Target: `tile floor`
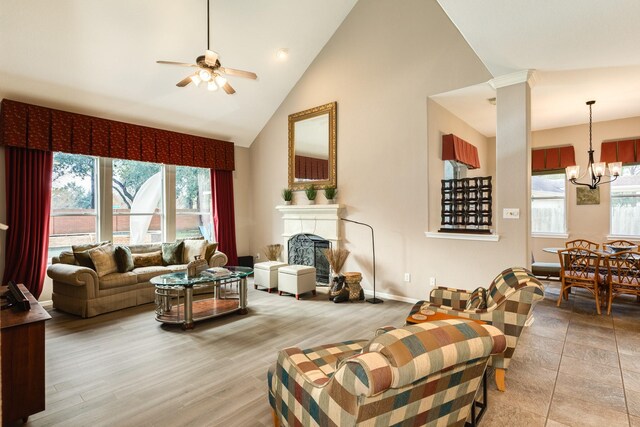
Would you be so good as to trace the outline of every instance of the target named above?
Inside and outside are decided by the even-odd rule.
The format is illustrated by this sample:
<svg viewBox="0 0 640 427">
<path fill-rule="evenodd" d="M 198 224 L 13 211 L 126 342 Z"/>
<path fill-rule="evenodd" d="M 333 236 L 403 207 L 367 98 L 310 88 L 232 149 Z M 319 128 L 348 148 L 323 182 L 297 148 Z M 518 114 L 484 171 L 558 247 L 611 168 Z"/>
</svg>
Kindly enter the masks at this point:
<svg viewBox="0 0 640 427">
<path fill-rule="evenodd" d="M 622 297 L 614 306 L 611 316 L 597 315 L 593 298 L 580 290 L 572 294 L 568 302 L 564 301 L 560 308 L 556 307 L 560 287 L 558 282 L 548 282 L 546 296 L 534 309 L 535 321 L 522 335 L 507 374 L 507 392 L 501 393 L 489 386 L 489 409 L 480 426 L 625 426 L 640 427 L 640 306 L 633 297 Z"/>
</svg>

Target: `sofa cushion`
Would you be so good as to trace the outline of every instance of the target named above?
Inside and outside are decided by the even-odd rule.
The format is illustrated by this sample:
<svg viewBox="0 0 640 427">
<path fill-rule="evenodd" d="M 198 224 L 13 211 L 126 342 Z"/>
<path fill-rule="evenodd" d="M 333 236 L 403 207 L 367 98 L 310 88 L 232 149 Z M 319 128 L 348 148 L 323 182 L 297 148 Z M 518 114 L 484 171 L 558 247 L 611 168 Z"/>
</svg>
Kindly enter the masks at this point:
<svg viewBox="0 0 640 427">
<path fill-rule="evenodd" d="M 162 266 L 162 254 L 159 250 L 155 252 L 145 253 L 132 253 L 132 257 L 134 265 L 134 269 L 139 267 L 158 266 Z"/>
<path fill-rule="evenodd" d="M 99 278 L 111 273 L 117 272 L 118 270 L 114 254 L 114 249 L 113 245 L 109 244 L 107 245 L 99 246 L 88 251 L 88 253 L 95 267 L 95 270 Z"/>
<path fill-rule="evenodd" d="M 163 265 L 168 265 L 181 264 L 183 263 L 182 259 L 184 247 L 184 241 L 180 240 L 172 243 L 162 243 L 162 257 Z"/>
<path fill-rule="evenodd" d="M 117 245 L 114 249 L 114 255 L 118 270 L 119 273 L 124 273 L 130 271 L 134 269 L 134 264 L 132 255 L 130 249 L 126 246 Z"/>
<path fill-rule="evenodd" d="M 76 245 L 72 245 L 72 251 L 75 257 L 78 264 L 84 267 L 90 268 L 95 271 L 95 267 L 93 262 L 90 257 L 88 251 L 97 247 L 111 243 L 108 241 L 104 241 L 102 242 L 95 243 Z"/>
<path fill-rule="evenodd" d="M 145 244 L 135 244 L 127 245 L 130 250 L 133 254 L 139 253 L 140 254 L 145 253 L 156 252 L 161 251 L 161 243 L 147 243 Z"/>
<path fill-rule="evenodd" d="M 209 262 L 211 258 L 214 254 L 215 253 L 218 246 L 218 243 L 213 243 L 209 242 L 206 246 L 205 251 L 205 255 L 204 257 L 207 262 Z"/>
<path fill-rule="evenodd" d="M 101 289 L 111 289 L 126 286 L 135 285 L 138 281 L 138 277 L 136 273 L 132 272 L 126 272 L 122 273 L 117 272 L 113 273 L 107 274 L 100 278 L 99 285 Z"/>
<path fill-rule="evenodd" d="M 187 263 L 196 259 L 196 256 L 202 259 L 205 259 L 205 252 L 208 242 L 205 240 L 189 240 L 184 240 L 184 246 L 182 258 L 182 263 Z"/>
<path fill-rule="evenodd" d="M 142 283 L 147 282 L 152 278 L 159 275 L 173 272 L 169 268 L 162 266 L 148 266 L 144 267 L 134 268 L 132 273 L 136 274 L 138 283 Z"/>
</svg>

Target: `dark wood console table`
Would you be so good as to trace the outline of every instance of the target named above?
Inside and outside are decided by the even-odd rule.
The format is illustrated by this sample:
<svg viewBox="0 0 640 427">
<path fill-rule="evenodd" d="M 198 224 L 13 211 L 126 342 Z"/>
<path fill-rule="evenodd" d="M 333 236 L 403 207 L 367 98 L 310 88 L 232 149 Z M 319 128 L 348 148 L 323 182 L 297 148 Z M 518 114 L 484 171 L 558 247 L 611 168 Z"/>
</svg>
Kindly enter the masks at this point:
<svg viewBox="0 0 640 427">
<path fill-rule="evenodd" d="M 31 307 L 29 311 L 18 311 L 12 308 L 5 309 L 0 312 L 2 396 L 2 425 L 21 419 L 26 422 L 29 416 L 45 409 L 45 335 L 44 322 L 51 317 L 23 285 L 19 284 L 20 289 L 28 299 Z M 6 292 L 7 286 L 1 286 L 0 293 Z"/>
</svg>

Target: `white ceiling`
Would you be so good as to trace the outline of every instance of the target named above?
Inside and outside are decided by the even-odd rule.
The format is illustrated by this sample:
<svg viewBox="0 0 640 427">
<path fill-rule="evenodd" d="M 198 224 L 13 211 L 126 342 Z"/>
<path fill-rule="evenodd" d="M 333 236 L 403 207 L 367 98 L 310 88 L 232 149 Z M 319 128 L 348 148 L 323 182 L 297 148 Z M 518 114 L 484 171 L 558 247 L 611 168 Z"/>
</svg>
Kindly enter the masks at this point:
<svg viewBox="0 0 640 427">
<path fill-rule="evenodd" d="M 600 121 L 640 116 L 640 24 L 640 2 L 628 0 L 535 0 L 438 0 L 438 2 L 494 77 L 529 69 L 536 70 L 536 83 L 532 90 L 531 124 L 533 130 L 552 128 L 588 122 L 588 108 L 584 102 L 593 99 L 597 101 L 593 108 L 593 121 Z M 494 136 L 496 123 L 495 107 L 485 100 L 496 95 L 487 83 L 472 87 L 433 97 L 436 101 L 486 136 Z"/>
<path fill-rule="evenodd" d="M 179 88 L 174 85 L 191 72 L 190 68 L 156 64 L 156 59 L 192 63 L 207 48 L 206 15 L 206 0 L 55 0 L 0 0 L 0 96 L 60 109 L 231 141 L 248 147 L 353 7 L 357 0 L 211 0 L 211 48 L 218 52 L 223 66 L 252 71 L 258 74 L 257 82 L 233 76 L 228 79 L 238 93 L 229 96 L 220 90 L 211 94 L 204 86 Z M 285 61 L 278 60 L 275 55 L 278 48 L 289 48 L 289 58 Z"/>
<path fill-rule="evenodd" d="M 260 78 L 256 81 L 233 77 L 228 79 L 238 92 L 231 96 L 219 91 L 212 94 L 202 87 L 177 88 L 174 84 L 190 73 L 188 68 L 155 64 L 156 59 L 191 62 L 206 49 L 206 0 L 55 0 L 0 0 L 0 96 L 65 110 L 232 141 L 241 146 L 249 146 L 358 0 L 211 0 L 211 48 L 219 53 L 223 66 L 254 71 Z M 537 69 L 537 83 L 532 92 L 532 126 L 533 130 L 584 123 L 588 120 L 587 100 L 595 98 L 594 121 L 640 116 L 640 2 L 629 0 L 437 0 L 494 77 L 525 69 Z M 487 84 L 483 84 L 433 98 L 486 136 L 495 135 L 495 108 L 485 100 L 496 95 Z M 274 54 L 281 47 L 289 48 L 289 60 L 279 62 Z"/>
</svg>

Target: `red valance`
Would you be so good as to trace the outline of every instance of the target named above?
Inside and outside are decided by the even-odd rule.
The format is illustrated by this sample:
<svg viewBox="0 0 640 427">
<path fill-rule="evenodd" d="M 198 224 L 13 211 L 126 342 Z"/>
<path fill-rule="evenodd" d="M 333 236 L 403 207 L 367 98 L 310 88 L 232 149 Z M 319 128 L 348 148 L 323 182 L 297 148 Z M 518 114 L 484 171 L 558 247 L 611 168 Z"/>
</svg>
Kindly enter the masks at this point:
<svg viewBox="0 0 640 427">
<path fill-rule="evenodd" d="M 295 157 L 295 178 L 326 180 L 330 177 L 328 175 L 329 165 L 327 159 L 321 159 L 297 155 Z"/>
<path fill-rule="evenodd" d="M 563 169 L 569 166 L 573 166 L 576 164 L 575 159 L 575 152 L 573 146 L 565 146 L 561 147 L 532 149 L 532 172 L 537 172 Z"/>
<path fill-rule="evenodd" d="M 234 143 L 184 134 L 52 109 L 11 100 L 3 99 L 0 105 L 0 145 L 18 147 L 48 151 L 58 151 L 70 153 L 187 166 L 208 168 L 218 170 L 234 170 Z"/>
<path fill-rule="evenodd" d="M 475 146 L 452 134 L 443 135 L 442 140 L 442 160 L 453 160 L 465 164 L 470 169 L 475 169 L 480 168 L 480 164 L 477 149 Z"/>
<path fill-rule="evenodd" d="M 628 139 L 624 140 L 602 142 L 601 147 L 601 152 L 600 161 L 610 163 L 614 162 L 631 163 L 640 163 L 640 139 Z"/>
</svg>

